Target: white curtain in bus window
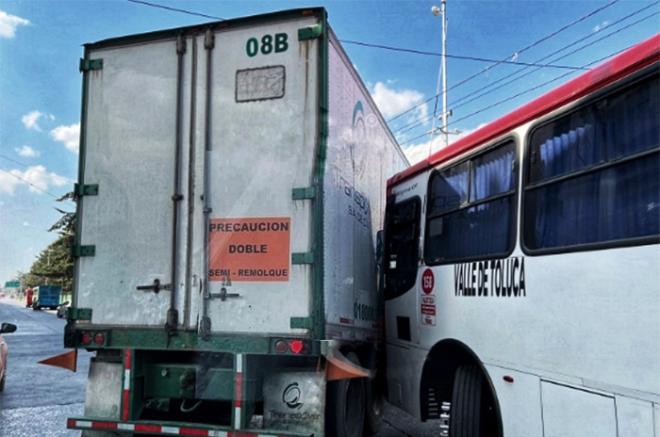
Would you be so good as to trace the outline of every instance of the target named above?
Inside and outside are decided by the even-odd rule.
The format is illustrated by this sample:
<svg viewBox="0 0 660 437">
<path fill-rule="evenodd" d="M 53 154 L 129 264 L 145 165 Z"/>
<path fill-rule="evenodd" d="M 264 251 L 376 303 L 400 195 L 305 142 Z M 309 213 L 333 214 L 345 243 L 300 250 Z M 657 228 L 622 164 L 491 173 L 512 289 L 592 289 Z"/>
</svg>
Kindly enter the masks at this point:
<svg viewBox="0 0 660 437">
<path fill-rule="evenodd" d="M 505 255 L 511 250 L 514 212 L 516 180 L 514 143 L 510 141 L 470 160 L 436 173 L 432 176 L 429 188 L 429 207 L 425 248 L 425 259 L 428 264 L 446 263 L 461 260 L 501 256 Z"/>
<path fill-rule="evenodd" d="M 636 243 L 656 238 L 660 232 L 660 158 L 658 153 L 660 142 L 660 98 L 657 74 L 609 95 L 569 114 L 544 125 L 533 132 L 530 139 L 529 168 L 524 198 L 524 243 L 529 250 L 566 248 L 570 250 L 586 245 L 629 242 Z"/>
</svg>

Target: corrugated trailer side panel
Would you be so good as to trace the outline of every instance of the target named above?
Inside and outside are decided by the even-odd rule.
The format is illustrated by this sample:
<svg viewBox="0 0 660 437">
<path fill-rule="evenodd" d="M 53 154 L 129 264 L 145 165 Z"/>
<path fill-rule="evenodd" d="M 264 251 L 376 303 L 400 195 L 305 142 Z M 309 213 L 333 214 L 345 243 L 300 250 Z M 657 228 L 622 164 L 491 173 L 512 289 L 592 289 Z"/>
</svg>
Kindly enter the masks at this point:
<svg viewBox="0 0 660 437">
<path fill-rule="evenodd" d="M 327 337 L 342 339 L 371 339 L 379 327 L 378 300 L 382 297 L 376 296 L 376 235 L 383 225 L 387 178 L 408 166 L 408 162 L 386 124 L 367 90 L 334 34 L 329 32 L 329 132 L 324 190 L 324 287 Z"/>
</svg>

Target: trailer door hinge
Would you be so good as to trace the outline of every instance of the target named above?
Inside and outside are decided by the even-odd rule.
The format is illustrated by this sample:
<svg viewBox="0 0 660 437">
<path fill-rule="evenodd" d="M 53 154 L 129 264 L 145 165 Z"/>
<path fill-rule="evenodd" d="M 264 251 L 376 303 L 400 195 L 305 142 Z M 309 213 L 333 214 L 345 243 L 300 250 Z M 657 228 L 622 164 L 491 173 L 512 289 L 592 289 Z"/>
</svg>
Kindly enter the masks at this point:
<svg viewBox="0 0 660 437">
<path fill-rule="evenodd" d="M 292 253 L 292 258 L 291 260 L 294 265 L 299 264 L 297 265 L 306 264 L 314 264 L 314 252 L 303 252 L 299 253 Z"/>
<path fill-rule="evenodd" d="M 87 59 L 81 58 L 80 60 L 79 71 L 83 72 L 95 70 L 101 70 L 103 67 L 103 59 L 99 58 L 100 59 Z"/>
<path fill-rule="evenodd" d="M 290 328 L 293 329 L 313 329 L 313 319 L 310 317 L 291 317 L 290 320 Z"/>
<path fill-rule="evenodd" d="M 91 321 L 92 317 L 92 308 L 81 308 L 69 307 L 67 310 L 67 320 L 80 320 Z"/>
<path fill-rule="evenodd" d="M 313 185 L 312 187 L 292 188 L 292 199 L 297 200 L 314 199 L 316 196 L 316 189 Z"/>
<path fill-rule="evenodd" d="M 97 184 L 80 184 L 76 183 L 74 186 L 74 194 L 76 197 L 89 196 L 93 196 L 98 195 L 99 185 Z"/>
<path fill-rule="evenodd" d="M 72 248 L 72 253 L 73 257 L 78 257 L 95 256 L 95 245 L 73 245 Z"/>
<path fill-rule="evenodd" d="M 298 29 L 298 40 L 301 41 L 319 38 L 323 33 L 323 25 L 320 23 L 313 25 L 309 26 Z"/>
</svg>

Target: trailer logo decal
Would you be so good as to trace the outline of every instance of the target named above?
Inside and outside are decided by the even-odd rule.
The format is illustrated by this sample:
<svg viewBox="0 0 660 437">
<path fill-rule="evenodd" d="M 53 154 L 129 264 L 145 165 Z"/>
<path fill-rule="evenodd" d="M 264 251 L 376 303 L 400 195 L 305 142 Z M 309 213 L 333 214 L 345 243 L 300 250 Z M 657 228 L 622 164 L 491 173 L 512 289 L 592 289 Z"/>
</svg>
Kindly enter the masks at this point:
<svg viewBox="0 0 660 437">
<path fill-rule="evenodd" d="M 282 397 L 282 401 L 291 409 L 298 409 L 302 407 L 303 403 L 301 402 L 302 396 L 302 392 L 299 386 L 298 382 L 293 382 L 286 387 L 283 392 Z"/>
<path fill-rule="evenodd" d="M 230 219 L 224 218 L 210 220 L 209 229 L 209 281 L 223 281 L 228 279 L 234 281 L 268 282 L 273 281 L 289 281 L 290 245 L 290 217 L 255 217 Z"/>
</svg>

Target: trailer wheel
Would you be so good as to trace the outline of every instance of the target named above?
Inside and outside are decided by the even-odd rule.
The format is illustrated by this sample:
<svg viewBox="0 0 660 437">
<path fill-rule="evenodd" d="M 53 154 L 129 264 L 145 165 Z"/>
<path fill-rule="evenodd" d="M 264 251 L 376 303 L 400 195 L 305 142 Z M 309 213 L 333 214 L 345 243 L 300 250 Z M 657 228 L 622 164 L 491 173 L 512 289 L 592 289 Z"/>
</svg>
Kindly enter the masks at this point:
<svg viewBox="0 0 660 437">
<path fill-rule="evenodd" d="M 479 369 L 475 366 L 461 366 L 456 369 L 452 393 L 450 426 L 449 431 L 449 437 L 482 437 L 481 431 L 486 431 L 481 429 L 482 415 L 482 407 L 484 378 Z"/>
<path fill-rule="evenodd" d="M 336 437 L 362 437 L 365 425 L 366 405 L 365 378 L 353 378 L 349 379 L 328 382 L 327 393 L 326 435 Z M 349 353 L 345 356 L 352 361 L 358 363 L 359 361 L 357 357 L 354 353 Z"/>
<path fill-rule="evenodd" d="M 375 377 L 366 381 L 365 386 L 366 404 L 365 427 L 365 436 L 374 435 L 378 433 L 382 427 L 383 421 L 384 396 L 382 392 L 383 383 L 378 372 L 377 372 Z"/>
</svg>

